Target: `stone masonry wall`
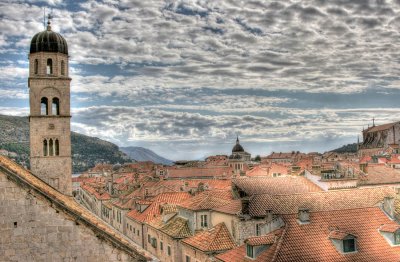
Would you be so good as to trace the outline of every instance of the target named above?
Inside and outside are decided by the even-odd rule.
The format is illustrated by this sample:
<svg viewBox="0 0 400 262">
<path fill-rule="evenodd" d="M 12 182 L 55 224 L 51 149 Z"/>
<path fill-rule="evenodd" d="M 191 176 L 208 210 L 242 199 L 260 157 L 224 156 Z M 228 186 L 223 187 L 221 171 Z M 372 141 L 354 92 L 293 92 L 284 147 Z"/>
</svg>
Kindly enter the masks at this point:
<svg viewBox="0 0 400 262">
<path fill-rule="evenodd" d="M 65 213 L 61 210 L 57 210 L 51 206 L 51 202 L 39 195 L 34 195 L 25 188 L 21 187 L 14 182 L 9 180 L 1 170 L 0 173 L 0 261 L 97 261 L 136 261 L 126 253 L 114 247 L 109 243 L 97 237 L 91 229 L 74 221 Z"/>
</svg>

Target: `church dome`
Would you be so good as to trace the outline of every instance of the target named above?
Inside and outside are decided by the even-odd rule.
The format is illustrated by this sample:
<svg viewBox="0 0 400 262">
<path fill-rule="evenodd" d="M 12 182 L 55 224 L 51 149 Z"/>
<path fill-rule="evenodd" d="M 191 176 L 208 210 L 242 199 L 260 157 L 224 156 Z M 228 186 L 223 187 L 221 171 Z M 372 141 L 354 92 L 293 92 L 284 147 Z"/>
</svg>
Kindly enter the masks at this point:
<svg viewBox="0 0 400 262">
<path fill-rule="evenodd" d="M 232 150 L 232 153 L 239 152 L 244 152 L 244 148 L 240 145 L 239 140 L 237 137 L 236 143 Z"/>
<path fill-rule="evenodd" d="M 68 48 L 66 40 L 61 35 L 57 33 L 52 31 L 51 28 L 49 21 L 48 23 L 47 30 L 38 33 L 32 38 L 30 48 L 30 53 L 43 52 L 47 52 L 62 53 L 68 55 Z"/>
</svg>

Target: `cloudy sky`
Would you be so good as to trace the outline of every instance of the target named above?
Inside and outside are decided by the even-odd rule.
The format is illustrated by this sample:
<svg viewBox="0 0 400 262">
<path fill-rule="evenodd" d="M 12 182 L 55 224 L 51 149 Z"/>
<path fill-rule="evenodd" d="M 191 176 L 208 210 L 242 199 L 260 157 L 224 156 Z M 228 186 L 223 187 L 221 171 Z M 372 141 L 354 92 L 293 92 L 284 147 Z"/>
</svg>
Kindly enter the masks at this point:
<svg viewBox="0 0 400 262">
<path fill-rule="evenodd" d="M 33 34 L 43 30 L 43 6 L 53 14 L 52 29 L 64 35 L 69 45 L 72 100 L 72 129 L 85 134 L 102 138 L 123 146 L 143 146 L 171 159 L 196 159 L 213 154 L 229 154 L 238 134 L 245 149 L 254 155 L 293 150 L 322 152 L 357 140 L 360 131 L 375 119 L 378 124 L 399 120 L 400 82 L 400 0 L 366 0 L 264 1 L 260 0 L 200 1 L 161 1 L 141 0 L 67 1 L 59 0 L 37 1 L 0 1 L 0 114 L 28 115 L 28 90 L 27 85 L 29 44 Z"/>
</svg>

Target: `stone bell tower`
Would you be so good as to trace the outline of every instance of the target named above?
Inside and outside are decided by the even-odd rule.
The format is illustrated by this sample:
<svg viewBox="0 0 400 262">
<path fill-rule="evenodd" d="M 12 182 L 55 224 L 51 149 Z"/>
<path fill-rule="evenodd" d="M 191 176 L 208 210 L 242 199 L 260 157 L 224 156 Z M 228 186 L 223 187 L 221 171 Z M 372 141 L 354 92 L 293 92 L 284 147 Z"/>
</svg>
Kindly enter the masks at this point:
<svg viewBox="0 0 400 262">
<path fill-rule="evenodd" d="M 29 59 L 29 75 L 28 84 L 29 88 L 30 114 L 29 118 L 30 124 L 30 164 L 32 173 L 65 195 L 72 195 L 72 183 L 71 179 L 72 173 L 71 147 L 70 126 L 70 82 L 68 66 L 68 49 L 66 40 L 59 34 L 51 30 L 50 21 L 48 20 L 47 30 L 37 33 L 31 40 Z"/>
</svg>

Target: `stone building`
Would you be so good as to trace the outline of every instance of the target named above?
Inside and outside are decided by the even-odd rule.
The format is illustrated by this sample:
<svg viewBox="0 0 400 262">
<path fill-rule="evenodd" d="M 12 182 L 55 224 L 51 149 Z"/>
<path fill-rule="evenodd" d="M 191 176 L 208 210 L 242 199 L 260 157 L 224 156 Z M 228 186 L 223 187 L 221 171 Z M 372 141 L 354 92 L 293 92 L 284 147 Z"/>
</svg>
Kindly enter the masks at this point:
<svg viewBox="0 0 400 262">
<path fill-rule="evenodd" d="M 359 145 L 358 152 L 359 156 L 368 156 L 380 154 L 384 153 L 389 147 L 398 148 L 399 143 L 400 139 L 400 122 L 393 122 L 395 123 L 390 123 L 377 126 L 374 125 L 362 131 L 363 141 Z"/>
<path fill-rule="evenodd" d="M 29 91 L 30 113 L 29 119 L 30 127 L 30 162 L 32 172 L 47 183 L 65 194 L 72 195 L 72 187 L 71 176 L 72 172 L 71 149 L 70 126 L 70 82 L 68 66 L 68 49 L 66 40 L 59 34 L 51 30 L 50 22 L 48 22 L 47 29 L 34 35 L 31 41 L 29 59 L 29 76 L 28 83 Z"/>
<path fill-rule="evenodd" d="M 229 166 L 233 168 L 235 175 L 244 175 L 248 168 L 247 163 L 251 162 L 251 154 L 245 151 L 243 147 L 241 146 L 239 142 L 239 138 L 237 137 L 236 143 L 232 149 L 232 153 L 229 157 L 228 162 L 229 162 Z"/>
<path fill-rule="evenodd" d="M 68 75 L 68 50 L 66 41 L 61 35 L 52 31 L 48 21 L 47 29 L 37 34 L 32 38 L 29 58 L 30 120 L 31 172 L 25 169 L 6 157 L 0 155 L 0 261 L 7 261 L 159 261 L 78 203 L 72 198 L 71 163 L 70 120 L 70 79 Z"/>
</svg>

